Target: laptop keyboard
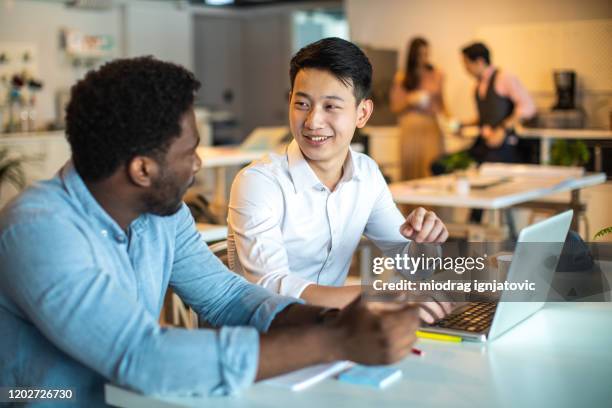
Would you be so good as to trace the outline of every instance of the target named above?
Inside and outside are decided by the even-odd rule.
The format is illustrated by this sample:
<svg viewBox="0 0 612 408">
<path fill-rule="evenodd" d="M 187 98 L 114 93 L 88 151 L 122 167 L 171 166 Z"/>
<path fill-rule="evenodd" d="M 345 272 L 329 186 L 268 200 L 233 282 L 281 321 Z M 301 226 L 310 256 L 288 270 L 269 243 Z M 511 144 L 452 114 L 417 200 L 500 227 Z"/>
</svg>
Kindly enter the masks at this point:
<svg viewBox="0 0 612 408">
<path fill-rule="evenodd" d="M 488 329 L 491 325 L 497 304 L 498 303 L 469 303 L 466 309 L 463 309 L 457 313 L 452 313 L 447 316 L 436 323 L 432 326 L 460 330 L 471 332 L 482 332 Z"/>
</svg>

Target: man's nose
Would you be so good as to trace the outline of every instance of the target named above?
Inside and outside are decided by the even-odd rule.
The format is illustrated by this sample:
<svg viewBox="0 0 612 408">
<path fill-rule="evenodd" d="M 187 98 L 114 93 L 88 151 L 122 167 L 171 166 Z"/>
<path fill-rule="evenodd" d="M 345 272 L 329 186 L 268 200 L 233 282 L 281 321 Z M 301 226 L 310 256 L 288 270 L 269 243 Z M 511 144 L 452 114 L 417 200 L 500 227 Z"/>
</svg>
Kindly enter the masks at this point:
<svg viewBox="0 0 612 408">
<path fill-rule="evenodd" d="M 309 129 L 319 129 L 324 127 L 324 113 L 321 109 L 317 107 L 313 107 L 308 113 L 305 123 L 305 127 Z"/>
<path fill-rule="evenodd" d="M 196 173 L 202 168 L 202 160 L 198 152 L 197 151 L 195 156 L 196 156 L 193 166 L 193 172 Z"/>
</svg>

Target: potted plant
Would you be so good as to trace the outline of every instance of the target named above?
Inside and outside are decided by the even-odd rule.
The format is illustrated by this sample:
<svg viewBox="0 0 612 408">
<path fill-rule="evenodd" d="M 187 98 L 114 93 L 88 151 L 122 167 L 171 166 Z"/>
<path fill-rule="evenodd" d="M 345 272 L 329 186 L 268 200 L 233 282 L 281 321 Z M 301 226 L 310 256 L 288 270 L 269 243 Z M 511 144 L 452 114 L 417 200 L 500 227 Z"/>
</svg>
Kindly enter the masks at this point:
<svg viewBox="0 0 612 408">
<path fill-rule="evenodd" d="M 583 141 L 569 141 L 561 139 L 562 140 L 556 140 L 553 145 L 551 151 L 551 160 L 549 164 L 565 166 L 582 166 L 589 162 L 590 157 L 590 153 L 586 145 Z"/>
<path fill-rule="evenodd" d="M 464 151 L 460 151 L 449 155 L 442 159 L 441 163 L 444 167 L 445 172 L 450 173 L 458 171 L 463 171 L 468 169 L 475 161 L 470 157 L 468 153 Z"/>
<path fill-rule="evenodd" d="M 25 187 L 25 175 L 22 166 L 24 159 L 20 157 L 10 156 L 8 148 L 0 148 L 0 197 L 2 190 L 2 185 L 5 183 L 9 183 L 19 190 Z"/>
</svg>

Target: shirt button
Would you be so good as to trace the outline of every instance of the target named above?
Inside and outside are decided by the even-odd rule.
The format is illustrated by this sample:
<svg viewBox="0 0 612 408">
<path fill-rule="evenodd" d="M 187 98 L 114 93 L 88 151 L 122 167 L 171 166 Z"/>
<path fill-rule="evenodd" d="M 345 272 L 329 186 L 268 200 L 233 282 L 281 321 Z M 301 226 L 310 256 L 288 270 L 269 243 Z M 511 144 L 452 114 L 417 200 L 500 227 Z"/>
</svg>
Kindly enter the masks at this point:
<svg viewBox="0 0 612 408">
<path fill-rule="evenodd" d="M 106 230 L 101 230 L 101 235 L 104 237 L 108 237 L 108 231 Z"/>
<path fill-rule="evenodd" d="M 116 240 L 120 243 L 125 243 L 126 239 L 125 237 L 121 235 L 117 235 L 116 238 Z"/>
</svg>

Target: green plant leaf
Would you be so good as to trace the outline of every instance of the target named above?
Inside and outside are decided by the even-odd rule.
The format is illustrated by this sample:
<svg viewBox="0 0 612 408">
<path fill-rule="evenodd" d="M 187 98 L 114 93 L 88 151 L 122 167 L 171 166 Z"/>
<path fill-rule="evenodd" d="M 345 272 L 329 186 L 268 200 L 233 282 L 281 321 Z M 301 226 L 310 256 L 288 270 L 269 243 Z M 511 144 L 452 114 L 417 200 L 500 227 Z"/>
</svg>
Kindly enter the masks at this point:
<svg viewBox="0 0 612 408">
<path fill-rule="evenodd" d="M 463 170 L 468 168 L 474 161 L 467 152 L 461 151 L 450 155 L 441 160 L 441 164 L 445 167 L 445 171 L 450 173 L 456 170 Z"/>
<path fill-rule="evenodd" d="M 597 239 L 602 237 L 608 234 L 612 233 L 612 226 L 610 226 L 605 228 L 604 228 L 595 234 L 594 239 Z"/>
<path fill-rule="evenodd" d="M 555 141 L 551 149 L 551 157 L 550 164 L 556 165 L 569 166 L 576 165 L 581 166 L 586 164 L 590 158 L 590 153 L 586 144 L 582 141 L 569 141 L 562 139 Z"/>
<path fill-rule="evenodd" d="M 18 189 L 24 188 L 26 183 L 25 176 L 22 166 L 22 164 L 26 159 L 22 157 L 10 157 L 8 148 L 0 148 L 0 185 L 5 182 L 8 182 Z"/>
</svg>

